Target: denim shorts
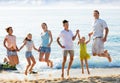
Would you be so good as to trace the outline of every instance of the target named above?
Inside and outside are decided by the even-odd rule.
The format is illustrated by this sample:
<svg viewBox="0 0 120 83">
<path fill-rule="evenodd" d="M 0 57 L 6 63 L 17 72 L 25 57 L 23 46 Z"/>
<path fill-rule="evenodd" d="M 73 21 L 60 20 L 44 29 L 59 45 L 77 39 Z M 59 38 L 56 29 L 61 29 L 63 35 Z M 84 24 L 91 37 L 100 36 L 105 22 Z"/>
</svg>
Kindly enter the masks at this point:
<svg viewBox="0 0 120 83">
<path fill-rule="evenodd" d="M 17 54 L 17 52 L 15 51 L 7 50 L 7 56 L 16 56 Z"/>
<path fill-rule="evenodd" d="M 51 48 L 49 47 L 41 47 L 40 50 L 41 53 L 50 53 L 51 52 Z"/>
<path fill-rule="evenodd" d="M 25 55 L 26 57 L 27 58 L 33 56 L 31 51 L 26 51 Z"/>
</svg>

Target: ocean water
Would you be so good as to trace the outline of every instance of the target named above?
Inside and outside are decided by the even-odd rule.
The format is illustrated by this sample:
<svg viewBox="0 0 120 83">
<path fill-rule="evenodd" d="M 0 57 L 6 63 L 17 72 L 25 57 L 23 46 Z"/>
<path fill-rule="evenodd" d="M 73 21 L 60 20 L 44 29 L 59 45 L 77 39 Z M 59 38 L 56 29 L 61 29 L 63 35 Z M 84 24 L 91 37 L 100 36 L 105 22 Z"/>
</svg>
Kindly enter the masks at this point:
<svg viewBox="0 0 120 83">
<path fill-rule="evenodd" d="M 61 69 L 62 63 L 62 59 L 63 55 L 62 54 L 62 50 L 58 45 L 56 41 L 57 38 L 61 30 L 63 30 L 62 21 L 65 19 L 69 20 L 70 27 L 69 27 L 73 32 L 75 35 L 75 31 L 79 28 L 80 32 L 81 35 L 86 37 L 86 39 L 88 38 L 88 34 L 91 30 L 91 25 L 94 19 L 93 18 L 93 14 L 92 16 L 93 9 L 48 9 L 32 8 L 34 9 L 28 8 L 27 9 L 21 8 L 0 8 L 0 63 L 4 62 L 3 61 L 3 59 L 6 55 L 6 50 L 3 45 L 3 42 L 4 38 L 7 34 L 5 30 L 6 27 L 11 26 L 12 26 L 14 31 L 14 35 L 16 35 L 17 39 L 17 45 L 19 48 L 22 44 L 24 39 L 28 33 L 32 33 L 33 37 L 33 40 L 36 47 L 39 48 L 41 42 L 40 39 L 40 34 L 42 31 L 41 27 L 41 23 L 46 22 L 48 26 L 48 29 L 52 31 L 53 38 L 53 42 L 51 48 L 52 49 L 50 58 L 53 62 L 54 66 L 52 67 L 55 69 Z M 91 52 L 92 40 L 91 38 L 91 41 L 87 46 L 88 53 L 90 53 L 91 57 L 89 61 L 89 67 L 92 68 L 113 68 L 120 67 L 120 22 L 120 9 L 99 9 L 101 14 L 100 13 L 100 17 L 106 21 L 110 30 L 109 33 L 107 41 L 105 44 L 105 49 L 108 49 L 112 58 L 112 62 L 110 64 L 106 58 L 96 57 L 92 56 Z M 76 40 L 74 42 L 74 47 L 75 53 L 74 60 L 72 66 L 72 68 L 80 68 L 79 51 L 79 46 L 77 45 L 78 39 L 77 37 Z M 20 64 L 18 65 L 18 69 L 20 70 L 24 70 L 27 63 L 25 56 L 25 47 L 18 53 Z M 47 64 L 43 62 L 39 62 L 39 54 L 37 51 L 33 50 L 33 54 L 37 62 L 37 63 L 35 67 L 36 70 L 45 69 L 49 69 L 47 66 Z M 69 54 L 68 56 L 65 68 L 67 66 L 69 62 Z"/>
</svg>

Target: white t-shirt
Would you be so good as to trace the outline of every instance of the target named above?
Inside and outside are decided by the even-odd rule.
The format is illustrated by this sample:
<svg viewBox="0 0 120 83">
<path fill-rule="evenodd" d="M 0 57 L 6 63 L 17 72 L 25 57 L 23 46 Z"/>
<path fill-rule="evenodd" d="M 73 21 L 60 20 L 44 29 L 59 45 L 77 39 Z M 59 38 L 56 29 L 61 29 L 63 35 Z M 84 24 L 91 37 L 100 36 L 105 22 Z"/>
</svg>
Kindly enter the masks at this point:
<svg viewBox="0 0 120 83">
<path fill-rule="evenodd" d="M 10 48 L 16 49 L 16 36 L 12 35 L 6 35 L 5 39 L 7 39 L 7 47 Z"/>
<path fill-rule="evenodd" d="M 73 50 L 73 42 L 72 37 L 73 39 L 73 34 L 71 30 L 67 31 L 66 30 L 62 30 L 59 36 L 61 39 L 62 37 L 63 46 L 65 46 L 64 50 Z"/>
<path fill-rule="evenodd" d="M 34 45 L 33 41 L 32 40 L 30 41 L 26 41 L 26 47 L 27 51 L 32 51 L 32 49 Z"/>
<path fill-rule="evenodd" d="M 106 27 L 107 29 L 107 25 L 105 21 L 101 19 L 96 19 L 92 26 L 93 28 L 93 38 L 99 37 L 103 37 L 103 32 Z"/>
</svg>

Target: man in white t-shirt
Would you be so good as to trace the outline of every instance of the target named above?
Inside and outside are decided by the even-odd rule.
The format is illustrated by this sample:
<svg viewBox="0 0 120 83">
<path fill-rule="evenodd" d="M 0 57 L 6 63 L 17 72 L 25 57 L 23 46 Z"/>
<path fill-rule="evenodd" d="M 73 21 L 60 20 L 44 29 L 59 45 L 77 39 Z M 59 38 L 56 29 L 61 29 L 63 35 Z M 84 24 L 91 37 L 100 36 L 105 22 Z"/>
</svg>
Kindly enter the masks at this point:
<svg viewBox="0 0 120 83">
<path fill-rule="evenodd" d="M 61 48 L 63 48 L 63 57 L 62 68 L 62 72 L 61 77 L 64 78 L 64 68 L 66 61 L 68 52 L 70 55 L 70 60 L 67 71 L 67 75 L 69 78 L 69 71 L 73 61 L 74 55 L 73 44 L 73 40 L 75 40 L 77 35 L 79 32 L 79 30 L 77 30 L 75 36 L 73 34 L 71 30 L 69 30 L 69 24 L 67 20 L 64 20 L 63 23 L 64 30 L 62 30 L 58 38 L 57 37 L 57 41 Z M 62 41 L 62 45 L 59 40 L 60 40 L 61 37 Z"/>
<path fill-rule="evenodd" d="M 94 13 L 93 13 L 95 20 L 92 26 L 93 29 L 92 32 L 89 33 L 89 35 L 93 35 L 93 41 L 92 50 L 93 56 L 96 56 L 97 55 L 101 57 L 105 57 L 108 58 L 109 62 L 113 61 L 112 60 L 107 50 L 104 50 L 104 42 L 106 42 L 109 30 L 107 25 L 105 21 L 99 18 L 99 11 L 98 10 L 94 10 Z M 105 33 L 104 35 L 104 31 L 105 29 Z"/>
</svg>

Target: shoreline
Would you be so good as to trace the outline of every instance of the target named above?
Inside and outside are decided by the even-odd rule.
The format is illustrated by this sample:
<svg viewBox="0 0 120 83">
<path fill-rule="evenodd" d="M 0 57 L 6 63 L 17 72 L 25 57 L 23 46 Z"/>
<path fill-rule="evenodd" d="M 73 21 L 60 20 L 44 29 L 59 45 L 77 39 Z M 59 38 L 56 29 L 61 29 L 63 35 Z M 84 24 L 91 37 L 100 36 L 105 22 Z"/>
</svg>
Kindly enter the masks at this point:
<svg viewBox="0 0 120 83">
<path fill-rule="evenodd" d="M 24 75 L 24 73 L 14 72 L 6 72 L 4 71 L 0 73 L 0 83 L 2 82 L 3 83 L 8 83 L 6 82 L 13 83 L 17 83 L 15 82 L 20 83 L 62 83 L 66 82 L 69 83 L 67 82 L 71 83 L 75 82 L 75 83 L 79 82 L 77 83 L 81 82 L 92 83 L 96 82 L 95 83 L 99 82 L 108 83 L 108 82 L 111 83 L 120 83 L 120 68 L 97 68 L 91 69 L 90 67 L 90 71 L 91 73 L 92 74 L 88 75 L 85 69 L 85 74 L 83 74 L 81 73 L 81 69 L 71 69 L 70 72 L 70 78 L 67 78 L 66 75 L 66 68 L 65 71 L 65 77 L 64 81 L 63 79 L 61 79 L 60 75 L 61 77 L 61 69 L 57 70 L 53 70 L 40 72 L 37 74 L 30 74 L 27 76 Z M 7 75 L 7 79 L 6 77 Z"/>
</svg>

